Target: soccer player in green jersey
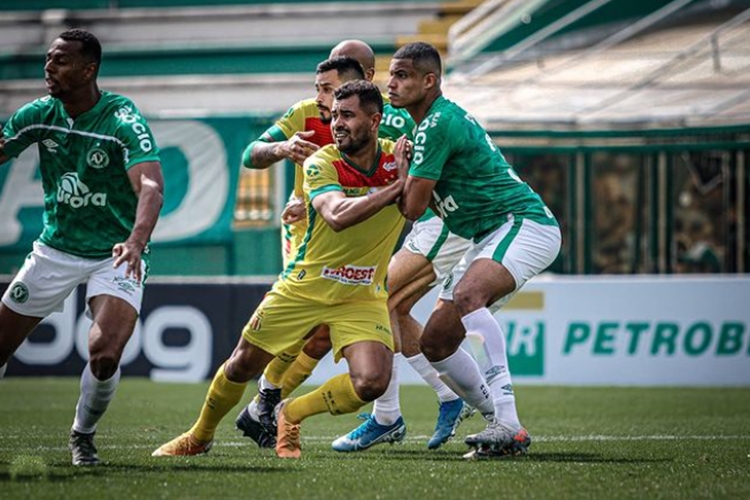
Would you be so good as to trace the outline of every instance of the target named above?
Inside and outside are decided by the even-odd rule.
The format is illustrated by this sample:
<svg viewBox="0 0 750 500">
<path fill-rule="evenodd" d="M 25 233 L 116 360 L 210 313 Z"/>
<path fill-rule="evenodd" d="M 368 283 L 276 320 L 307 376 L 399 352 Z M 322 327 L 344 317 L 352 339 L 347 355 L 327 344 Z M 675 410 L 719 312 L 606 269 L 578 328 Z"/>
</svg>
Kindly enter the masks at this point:
<svg viewBox="0 0 750 500">
<path fill-rule="evenodd" d="M 414 305 L 435 286 L 450 278 L 450 272 L 468 248 L 469 241 L 450 232 L 440 219 L 430 209 L 419 220 L 415 221 L 402 246 L 391 258 L 388 271 L 389 309 L 396 347 L 391 383 L 385 393 L 375 401 L 372 412 L 361 425 L 335 440 L 332 446 L 334 450 L 342 452 L 362 451 L 378 444 L 392 442 L 405 436 L 405 425 L 401 412 L 399 394 L 399 358 L 403 359 L 434 389 L 439 401 L 439 412 L 434 432 L 427 442 L 428 449 L 437 449 L 454 435 L 457 427 L 473 411 L 440 378 L 425 356 L 420 352 L 419 343 L 422 327 L 410 313 Z M 380 136 L 396 139 L 405 134 L 411 139 L 416 125 L 407 111 L 387 104 L 379 131 Z M 368 80 L 375 75 L 375 59 L 371 47 L 358 40 L 344 40 L 332 49 L 331 55 L 349 55 L 362 63 Z"/>
<path fill-rule="evenodd" d="M 112 399 L 120 377 L 119 363 L 124 347 L 132 334 L 139 314 L 147 268 L 148 243 L 162 204 L 163 181 L 157 147 L 148 125 L 132 102 L 124 97 L 98 89 L 97 76 L 101 62 L 101 46 L 95 35 L 75 28 L 62 33 L 52 43 L 46 55 L 44 70 L 49 96 L 31 102 L 16 112 L 4 126 L 0 148 L 0 164 L 18 155 L 33 143 L 38 143 L 45 207 L 43 232 L 2 298 L 0 306 L 0 377 L 11 356 L 41 320 L 53 312 L 63 310 L 64 300 L 81 283 L 87 283 L 86 312 L 93 321 L 89 334 L 89 358 L 81 378 L 81 389 L 69 442 L 73 465 L 94 465 L 100 462 L 93 440 L 97 424 Z"/>
<path fill-rule="evenodd" d="M 538 195 L 516 174 L 486 132 L 469 113 L 441 95 L 441 61 L 438 51 L 429 44 L 418 42 L 406 45 L 396 52 L 391 60 L 388 94 L 393 106 L 407 109 L 419 126 L 415 135 L 406 185 L 398 205 L 407 219 L 418 219 L 430 204 L 452 232 L 473 242 L 453 272 L 455 284 L 447 287 L 426 326 L 420 342 L 422 351 L 450 387 L 483 414 L 489 423 L 484 431 L 466 438 L 466 443 L 473 447 L 467 459 L 522 454 L 528 450 L 531 438 L 518 419 L 507 359 L 505 338 L 489 307 L 500 307 L 531 278 L 546 269 L 559 253 L 561 235 L 557 221 Z M 472 344 L 477 361 L 459 347 L 466 335 Z M 405 142 L 402 137 L 396 151 L 401 165 L 407 162 Z"/>
</svg>

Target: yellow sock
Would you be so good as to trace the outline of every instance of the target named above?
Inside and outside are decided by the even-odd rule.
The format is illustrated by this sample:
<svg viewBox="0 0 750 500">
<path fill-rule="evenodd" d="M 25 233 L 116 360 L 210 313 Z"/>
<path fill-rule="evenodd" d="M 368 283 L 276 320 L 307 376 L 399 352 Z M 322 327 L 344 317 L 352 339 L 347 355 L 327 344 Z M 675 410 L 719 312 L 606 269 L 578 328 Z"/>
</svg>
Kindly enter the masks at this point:
<svg viewBox="0 0 750 500">
<path fill-rule="evenodd" d="M 281 395 L 282 399 L 286 398 L 308 378 L 319 362 L 320 361 L 309 356 L 303 350 L 299 355 L 286 372 L 281 385 L 282 389 Z"/>
<path fill-rule="evenodd" d="M 233 382 L 227 379 L 224 372 L 224 364 L 218 370 L 211 384 L 201 411 L 200 417 L 190 430 L 195 438 L 201 441 L 209 441 L 213 439 L 217 427 L 222 418 L 240 401 L 248 383 L 239 383 Z"/>
<path fill-rule="evenodd" d="M 367 403 L 359 398 L 348 374 L 342 374 L 328 380 L 316 390 L 292 400 L 284 406 L 284 413 L 290 423 L 299 423 L 307 417 L 318 414 L 328 412 L 334 415 L 338 415 L 355 412 Z"/>
<path fill-rule="evenodd" d="M 303 339 L 296 344 L 287 349 L 272 360 L 267 366 L 263 374 L 267 381 L 276 387 L 280 387 L 282 385 L 282 381 L 286 372 L 301 352 L 307 340 Z"/>
</svg>

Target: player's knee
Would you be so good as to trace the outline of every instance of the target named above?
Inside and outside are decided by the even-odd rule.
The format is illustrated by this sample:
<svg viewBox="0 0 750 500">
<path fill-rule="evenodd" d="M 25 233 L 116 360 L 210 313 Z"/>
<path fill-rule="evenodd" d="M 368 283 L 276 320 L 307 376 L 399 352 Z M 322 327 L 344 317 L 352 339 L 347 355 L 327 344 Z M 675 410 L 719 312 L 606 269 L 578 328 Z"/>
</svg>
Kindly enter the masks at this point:
<svg viewBox="0 0 750 500">
<path fill-rule="evenodd" d="M 419 346 L 420 350 L 429 361 L 437 361 L 444 358 L 441 357 L 442 350 L 440 342 L 436 342 L 433 336 L 425 335 L 423 334 L 419 340 Z"/>
<path fill-rule="evenodd" d="M 462 317 L 485 306 L 487 301 L 484 297 L 474 291 L 470 291 L 466 288 L 461 288 L 454 289 L 453 298 L 454 304 L 459 317 Z"/>
<path fill-rule="evenodd" d="M 101 353 L 92 354 L 89 360 L 89 363 L 92 374 L 99 380 L 108 380 L 115 374 L 119 366 L 120 356 L 112 352 L 99 352 Z"/>
<path fill-rule="evenodd" d="M 371 373 L 373 374 L 368 374 L 352 375 L 351 378 L 355 391 L 360 399 L 367 402 L 373 401 L 384 394 L 390 381 L 390 377 L 387 377 L 382 374 Z"/>
</svg>

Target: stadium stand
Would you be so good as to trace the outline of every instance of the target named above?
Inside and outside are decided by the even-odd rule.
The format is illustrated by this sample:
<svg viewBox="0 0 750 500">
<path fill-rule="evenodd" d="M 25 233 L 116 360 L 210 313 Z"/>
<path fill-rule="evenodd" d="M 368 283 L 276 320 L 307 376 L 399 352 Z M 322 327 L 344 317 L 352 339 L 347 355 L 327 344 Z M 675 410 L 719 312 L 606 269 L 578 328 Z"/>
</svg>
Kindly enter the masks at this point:
<svg viewBox="0 0 750 500">
<path fill-rule="evenodd" d="M 482 121 L 509 158 L 561 217 L 567 237 L 558 271 L 585 273 L 687 272 L 741 272 L 747 268 L 747 153 L 750 128 L 749 99 L 750 1 L 722 2 L 679 0 L 628 2 L 613 0 L 536 1 L 489 0 L 452 26 L 449 35 L 449 76 L 445 91 Z"/>
<path fill-rule="evenodd" d="M 120 7 L 112 9 L 51 9 L 23 11 L 0 11 L 0 114 L 5 114 L 42 92 L 40 58 L 55 35 L 69 27 L 81 27 L 100 34 L 107 51 L 102 70 L 102 86 L 135 98 L 145 112 L 152 114 L 181 110 L 185 113 L 204 112 L 278 112 L 280 103 L 293 102 L 309 95 L 311 84 L 309 76 L 315 65 L 327 56 L 331 46 L 344 38 L 366 39 L 385 60 L 395 50 L 398 36 L 415 32 L 419 20 L 437 16 L 442 3 L 424 1 L 396 2 L 392 1 L 318 2 L 259 2 L 246 5 L 213 5 L 197 2 L 171 2 L 181 7 L 157 7 L 162 2 L 152 2 L 148 8 L 143 8 L 144 2 L 119 2 Z M 82 6 L 96 6 L 96 2 L 82 2 Z"/>
<path fill-rule="evenodd" d="M 67 27 L 82 26 L 100 34 L 106 48 L 101 83 L 104 88 L 132 97 L 146 114 L 155 118 L 231 117 L 258 134 L 289 104 L 310 95 L 312 70 L 335 42 L 348 37 L 363 38 L 374 46 L 381 85 L 385 80 L 390 54 L 401 44 L 418 39 L 430 41 L 442 50 L 447 61 L 446 93 L 482 121 L 511 162 L 550 205 L 563 224 L 564 249 L 553 270 L 564 273 L 739 272 L 749 270 L 747 180 L 750 139 L 750 30 L 750 0 L 655 0 L 647 3 L 624 0 L 534 0 L 374 1 L 320 2 L 281 0 L 232 1 L 186 0 L 85 0 L 78 2 L 0 0 L 0 116 L 6 116 L 19 106 L 44 92 L 39 61 L 51 38 Z M 167 266 L 195 255 L 205 273 L 274 273 L 278 263 L 241 260 L 234 249 L 251 244 L 270 256 L 278 244 L 276 220 L 290 181 L 282 168 L 273 172 L 245 172 L 240 176 L 234 220 L 238 229 L 230 246 L 170 250 Z"/>
</svg>

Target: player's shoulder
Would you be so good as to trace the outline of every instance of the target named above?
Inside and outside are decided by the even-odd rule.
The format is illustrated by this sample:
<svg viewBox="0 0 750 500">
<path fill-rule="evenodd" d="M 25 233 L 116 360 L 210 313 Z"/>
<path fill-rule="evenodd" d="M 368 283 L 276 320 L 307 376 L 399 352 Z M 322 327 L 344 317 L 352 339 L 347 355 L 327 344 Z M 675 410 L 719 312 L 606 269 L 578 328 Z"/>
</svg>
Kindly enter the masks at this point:
<svg viewBox="0 0 750 500">
<path fill-rule="evenodd" d="M 33 116 L 43 116 L 49 111 L 54 109 L 57 104 L 57 100 L 48 95 L 29 102 L 20 107 L 14 114 L 16 116 L 22 116 L 26 117 Z"/>
<path fill-rule="evenodd" d="M 329 144 L 322 147 L 313 153 L 305 162 L 306 165 L 309 162 L 325 163 L 329 164 L 338 159 L 341 158 L 341 154 L 334 144 Z"/>
<path fill-rule="evenodd" d="M 395 147 L 396 143 L 392 139 L 386 138 L 378 138 L 381 148 L 382 152 L 389 155 L 393 155 L 395 151 Z"/>
<path fill-rule="evenodd" d="M 125 116 L 141 116 L 141 112 L 132 100 L 125 96 L 105 91 L 103 91 L 100 98 L 102 101 L 102 112 L 111 116 L 116 119 L 122 120 Z"/>
<path fill-rule="evenodd" d="M 431 107 L 428 112 L 418 126 L 418 131 L 427 133 L 429 135 L 445 135 L 447 139 L 457 134 L 461 135 L 463 130 L 466 128 L 465 118 L 470 116 L 465 110 L 452 101 L 440 96 Z"/>
<path fill-rule="evenodd" d="M 314 98 L 310 98 L 299 101 L 294 104 L 288 109 L 283 118 L 288 118 L 294 115 L 300 115 L 306 117 L 311 117 L 318 116 L 319 112 L 317 106 L 316 100 Z"/>
</svg>

